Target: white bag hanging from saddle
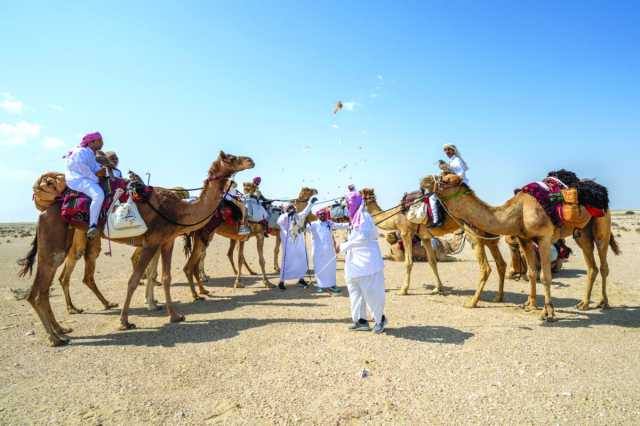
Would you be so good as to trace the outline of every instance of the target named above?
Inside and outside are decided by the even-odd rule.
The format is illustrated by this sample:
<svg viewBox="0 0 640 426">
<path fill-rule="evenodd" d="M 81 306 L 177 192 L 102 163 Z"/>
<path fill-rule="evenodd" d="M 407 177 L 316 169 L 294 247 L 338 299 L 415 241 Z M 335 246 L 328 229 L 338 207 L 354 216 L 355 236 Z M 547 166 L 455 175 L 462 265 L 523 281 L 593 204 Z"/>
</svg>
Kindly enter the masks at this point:
<svg viewBox="0 0 640 426">
<path fill-rule="evenodd" d="M 126 202 L 120 202 L 119 198 L 125 192 L 119 187 L 114 195 L 113 200 L 107 214 L 107 225 L 104 230 L 107 237 L 111 239 L 128 238 L 140 236 L 147 231 L 147 227 L 138 210 L 136 204 L 130 195 Z"/>
<path fill-rule="evenodd" d="M 428 219 L 428 209 L 427 204 L 423 200 L 419 200 L 410 206 L 407 215 L 407 219 L 411 222 L 415 224 L 425 224 Z"/>
</svg>

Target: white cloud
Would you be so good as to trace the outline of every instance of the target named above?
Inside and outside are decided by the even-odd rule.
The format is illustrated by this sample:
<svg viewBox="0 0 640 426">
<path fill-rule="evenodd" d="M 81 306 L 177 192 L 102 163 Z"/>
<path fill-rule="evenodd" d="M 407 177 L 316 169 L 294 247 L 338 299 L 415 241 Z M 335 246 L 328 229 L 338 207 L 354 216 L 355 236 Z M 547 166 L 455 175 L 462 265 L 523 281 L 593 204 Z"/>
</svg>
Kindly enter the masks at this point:
<svg viewBox="0 0 640 426">
<path fill-rule="evenodd" d="M 378 80 L 383 80 L 383 76 L 380 74 L 378 74 L 377 77 Z"/>
<path fill-rule="evenodd" d="M 332 124 L 331 127 L 335 129 L 337 129 L 340 127 L 336 124 Z"/>
<path fill-rule="evenodd" d="M 49 104 L 48 107 L 52 110 L 60 112 L 64 111 L 64 108 L 62 106 L 55 104 Z"/>
<path fill-rule="evenodd" d="M 354 111 L 356 105 L 360 105 L 354 101 L 349 101 L 351 102 L 343 102 L 343 108 L 348 111 Z"/>
<path fill-rule="evenodd" d="M 23 103 L 15 98 L 9 93 L 2 93 L 3 100 L 0 103 L 0 108 L 5 110 L 6 112 L 14 114 L 18 114 L 22 112 L 23 107 Z"/>
<path fill-rule="evenodd" d="M 374 99 L 378 97 L 378 94 L 376 93 L 372 93 L 368 96 L 373 99 Z"/>
<path fill-rule="evenodd" d="M 15 124 L 0 123 L 0 146 L 5 145 L 10 146 L 19 145 L 23 145 L 30 141 L 39 137 L 40 133 L 40 125 L 32 123 L 23 120 Z"/>
<path fill-rule="evenodd" d="M 64 146 L 65 144 L 66 143 L 62 140 L 58 138 L 54 137 L 46 137 L 43 139 L 42 146 L 46 149 L 56 149 Z"/>
</svg>

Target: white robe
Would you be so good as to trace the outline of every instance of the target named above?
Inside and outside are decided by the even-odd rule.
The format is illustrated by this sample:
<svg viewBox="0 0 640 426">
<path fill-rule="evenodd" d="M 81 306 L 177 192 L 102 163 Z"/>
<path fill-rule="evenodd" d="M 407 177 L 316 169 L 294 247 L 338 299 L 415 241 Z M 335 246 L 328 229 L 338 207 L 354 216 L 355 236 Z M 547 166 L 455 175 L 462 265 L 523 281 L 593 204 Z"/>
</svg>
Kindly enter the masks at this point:
<svg viewBox="0 0 640 426">
<path fill-rule="evenodd" d="M 332 222 L 328 220 L 324 222 L 318 220 L 309 224 L 307 227 L 311 231 L 313 243 L 313 262 L 316 280 L 318 287 L 323 288 L 328 288 L 336 286 L 336 256 L 332 231 L 336 229 L 345 229 L 349 227 L 347 223 L 341 224 Z"/>
<path fill-rule="evenodd" d="M 303 223 L 307 216 L 311 211 L 312 205 L 310 202 L 302 212 L 295 214 L 293 220 L 290 219 L 287 213 L 283 213 L 278 219 L 278 224 L 280 229 L 281 241 L 282 265 L 281 263 L 280 281 L 293 280 L 298 280 L 303 279 L 308 269 L 308 266 Z M 294 238 L 291 232 L 293 227 L 296 223 L 300 225 L 300 233 Z"/>
<path fill-rule="evenodd" d="M 364 223 L 358 228 L 352 230 L 347 241 L 340 245 L 340 252 L 346 253 L 345 260 L 345 275 L 350 297 L 352 318 L 355 323 L 360 319 L 365 319 L 366 311 L 365 306 L 369 308 L 376 323 L 381 323 L 385 304 L 384 264 L 378 242 L 378 231 L 370 215 L 364 211 Z"/>
<path fill-rule="evenodd" d="M 466 171 L 467 169 L 465 163 L 456 155 L 455 155 L 449 159 L 449 169 L 455 174 L 463 178 L 463 182 L 468 185 L 469 182 L 466 176 Z"/>
<path fill-rule="evenodd" d="M 99 180 L 96 174 L 102 167 L 97 163 L 95 153 L 89 147 L 76 147 L 65 157 L 66 161 L 66 165 L 65 178 L 67 186 L 71 189 L 86 194 L 91 200 L 89 226 L 96 226 L 98 222 L 100 212 L 104 199 L 104 192 L 99 184 Z"/>
</svg>

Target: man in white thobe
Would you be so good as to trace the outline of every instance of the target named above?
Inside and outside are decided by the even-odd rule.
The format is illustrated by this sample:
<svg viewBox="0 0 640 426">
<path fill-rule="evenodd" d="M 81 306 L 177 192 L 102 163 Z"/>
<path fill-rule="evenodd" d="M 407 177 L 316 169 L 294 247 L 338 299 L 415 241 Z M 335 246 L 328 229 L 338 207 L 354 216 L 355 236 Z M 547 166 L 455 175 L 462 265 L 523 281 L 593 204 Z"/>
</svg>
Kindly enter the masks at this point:
<svg viewBox="0 0 640 426">
<path fill-rule="evenodd" d="M 286 290 L 285 281 L 290 280 L 297 280 L 299 285 L 304 288 L 308 288 L 308 283 L 303 279 L 308 269 L 308 265 L 304 233 L 305 227 L 304 222 L 317 199 L 313 197 L 303 211 L 299 213 L 296 212 L 295 205 L 291 204 L 286 208 L 285 212 L 279 217 L 277 222 L 280 228 L 282 260 L 280 275 L 280 281 L 277 287 L 281 290 Z"/>
<path fill-rule="evenodd" d="M 332 231 L 338 229 L 346 229 L 350 226 L 345 223 L 335 223 L 328 219 L 328 208 L 324 208 L 316 213 L 318 219 L 307 226 L 312 235 L 313 247 L 313 260 L 317 289 L 317 293 L 322 293 L 325 289 L 333 293 L 339 293 L 342 291 L 336 287 L 336 254 L 333 235 Z"/>
<path fill-rule="evenodd" d="M 87 231 L 87 238 L 91 240 L 98 236 L 98 231 L 97 227 L 100 213 L 104 199 L 104 192 L 99 183 L 98 175 L 104 175 L 106 172 L 96 160 L 96 152 L 102 148 L 103 144 L 102 137 L 98 131 L 84 136 L 79 146 L 75 148 L 65 156 L 66 162 L 65 180 L 68 187 L 75 191 L 84 193 L 91 199 L 89 227 Z"/>
<path fill-rule="evenodd" d="M 452 144 L 444 144 L 443 149 L 445 154 L 449 159 L 448 164 L 441 160 L 440 163 L 442 167 L 459 176 L 462 177 L 464 183 L 468 185 L 468 180 L 466 176 L 466 172 L 468 169 L 466 162 L 462 159 L 456 146 Z M 432 213 L 432 224 L 428 227 L 440 227 L 444 222 L 444 218 L 440 216 L 437 204 L 438 199 L 436 195 L 434 194 L 429 197 L 429 201 Z"/>
<path fill-rule="evenodd" d="M 350 220 L 350 233 L 348 239 L 340 245 L 340 252 L 345 254 L 345 279 L 347 283 L 350 299 L 353 325 L 348 328 L 355 331 L 370 330 L 367 319 L 367 307 L 371 313 L 375 322 L 373 332 L 377 334 L 384 332 L 387 320 L 384 314 L 385 296 L 384 271 L 384 264 L 378 242 L 378 231 L 371 216 L 364 209 L 364 204 L 362 198 L 358 192 L 352 191 L 346 197 Z"/>
</svg>

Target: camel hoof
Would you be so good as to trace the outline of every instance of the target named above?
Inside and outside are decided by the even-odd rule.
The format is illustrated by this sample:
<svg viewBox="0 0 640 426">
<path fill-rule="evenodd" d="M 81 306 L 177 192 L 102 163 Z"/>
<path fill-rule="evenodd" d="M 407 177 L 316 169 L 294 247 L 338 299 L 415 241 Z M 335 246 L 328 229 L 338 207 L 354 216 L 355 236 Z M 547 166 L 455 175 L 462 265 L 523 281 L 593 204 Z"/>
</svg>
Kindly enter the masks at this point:
<svg viewBox="0 0 640 426">
<path fill-rule="evenodd" d="M 204 300 L 204 298 L 197 295 L 193 295 L 194 302 L 195 301 L 199 301 Z"/>
<path fill-rule="evenodd" d="M 271 288 L 275 288 L 276 286 L 270 282 L 269 281 L 265 281 L 267 282 L 264 282 L 265 287 L 271 289 Z"/>
<path fill-rule="evenodd" d="M 398 291 L 398 295 L 403 296 L 408 295 L 408 290 L 406 289 L 401 289 Z"/>
<path fill-rule="evenodd" d="M 234 284 L 233 288 L 237 289 L 240 288 L 244 288 L 244 285 L 238 282 L 234 283 Z"/>
<path fill-rule="evenodd" d="M 430 293 L 432 295 L 444 295 L 445 293 L 444 289 L 443 288 L 439 288 L 435 287 Z"/>
<path fill-rule="evenodd" d="M 477 304 L 477 302 L 468 302 L 463 305 L 464 309 L 465 308 L 471 309 L 476 308 Z"/>
<path fill-rule="evenodd" d="M 124 331 L 134 329 L 136 328 L 136 325 L 133 323 L 126 322 L 121 324 L 119 328 L 120 331 Z"/>
<path fill-rule="evenodd" d="M 58 347 L 65 346 L 69 344 L 69 340 L 67 339 L 61 339 L 57 337 L 49 336 L 48 338 L 49 346 L 54 347 Z"/>
<path fill-rule="evenodd" d="M 160 305 L 156 305 L 154 304 L 152 305 L 148 305 L 147 310 L 150 311 L 157 311 L 161 309 L 162 307 Z"/>
<path fill-rule="evenodd" d="M 172 323 L 176 323 L 180 322 L 185 321 L 185 317 L 186 316 L 182 315 L 171 316 L 170 321 Z"/>
<path fill-rule="evenodd" d="M 524 311 L 527 312 L 532 312 L 537 310 L 538 309 L 536 305 L 527 302 L 521 306 Z"/>
<path fill-rule="evenodd" d="M 580 310 L 585 311 L 590 309 L 589 304 L 589 302 L 581 301 L 576 306 L 577 309 Z"/>
<path fill-rule="evenodd" d="M 504 297 L 501 293 L 500 295 L 496 295 L 492 300 L 493 302 L 498 303 L 502 303 L 504 301 Z"/>
<path fill-rule="evenodd" d="M 204 295 L 209 295 L 210 293 L 209 291 L 205 289 L 201 289 L 200 291 L 199 289 L 199 294 Z"/>
<path fill-rule="evenodd" d="M 62 334 L 68 334 L 74 331 L 72 330 L 74 329 L 67 327 L 61 327 L 59 331 Z"/>
<path fill-rule="evenodd" d="M 603 310 L 607 310 L 611 308 L 607 301 L 600 301 L 596 306 L 596 308 Z"/>
<path fill-rule="evenodd" d="M 68 309 L 68 313 L 71 315 L 76 314 L 81 314 L 85 311 L 82 309 L 81 309 L 74 307 L 72 307 Z"/>
<path fill-rule="evenodd" d="M 116 308 L 120 305 L 117 303 L 107 302 L 107 303 L 104 307 L 105 310 L 114 309 L 112 308 Z"/>
</svg>

